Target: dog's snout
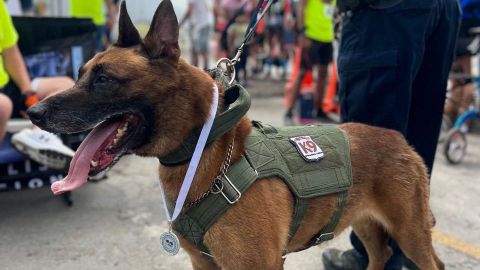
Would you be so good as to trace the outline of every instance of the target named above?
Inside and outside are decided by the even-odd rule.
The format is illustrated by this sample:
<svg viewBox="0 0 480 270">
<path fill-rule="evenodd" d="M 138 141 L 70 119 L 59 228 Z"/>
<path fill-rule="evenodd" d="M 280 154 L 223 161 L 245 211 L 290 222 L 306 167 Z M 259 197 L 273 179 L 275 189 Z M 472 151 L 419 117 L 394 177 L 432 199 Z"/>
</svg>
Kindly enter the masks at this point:
<svg viewBox="0 0 480 270">
<path fill-rule="evenodd" d="M 47 110 L 46 106 L 45 106 L 41 104 L 38 104 L 34 106 L 29 108 L 27 111 L 28 116 L 29 116 L 31 121 L 35 124 L 37 124 L 41 123 L 43 119 L 46 114 Z"/>
</svg>

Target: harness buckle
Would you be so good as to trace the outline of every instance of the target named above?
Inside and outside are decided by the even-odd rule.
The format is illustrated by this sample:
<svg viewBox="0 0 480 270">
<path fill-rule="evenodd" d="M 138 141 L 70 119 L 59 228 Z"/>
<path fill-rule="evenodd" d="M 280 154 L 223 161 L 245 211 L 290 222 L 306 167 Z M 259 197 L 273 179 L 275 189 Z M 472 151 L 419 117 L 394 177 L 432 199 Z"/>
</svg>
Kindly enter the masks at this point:
<svg viewBox="0 0 480 270">
<path fill-rule="evenodd" d="M 331 240 L 333 239 L 335 235 L 333 234 L 335 233 L 331 232 L 329 233 L 325 233 L 320 235 L 315 241 L 315 245 L 318 245 L 326 241 Z"/>
<path fill-rule="evenodd" d="M 221 189 L 220 189 L 218 193 L 222 194 L 222 195 L 228 203 L 232 205 L 238 202 L 241 197 L 242 193 L 239 190 L 232 182 L 225 173 L 222 173 L 220 177 L 218 178 L 222 183 L 223 184 Z M 232 195 L 232 198 L 228 197 Z"/>
</svg>

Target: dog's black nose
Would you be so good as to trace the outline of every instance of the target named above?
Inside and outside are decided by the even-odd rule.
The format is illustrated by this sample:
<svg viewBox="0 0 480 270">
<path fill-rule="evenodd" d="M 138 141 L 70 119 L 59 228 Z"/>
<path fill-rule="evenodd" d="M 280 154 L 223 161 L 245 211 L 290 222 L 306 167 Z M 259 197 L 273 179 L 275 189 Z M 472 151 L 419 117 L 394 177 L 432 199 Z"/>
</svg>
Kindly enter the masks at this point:
<svg viewBox="0 0 480 270">
<path fill-rule="evenodd" d="M 27 113 L 30 119 L 34 124 L 38 124 L 41 122 L 47 111 L 47 109 L 44 105 L 40 104 L 37 104 L 37 105 L 30 107 L 27 111 Z"/>
</svg>

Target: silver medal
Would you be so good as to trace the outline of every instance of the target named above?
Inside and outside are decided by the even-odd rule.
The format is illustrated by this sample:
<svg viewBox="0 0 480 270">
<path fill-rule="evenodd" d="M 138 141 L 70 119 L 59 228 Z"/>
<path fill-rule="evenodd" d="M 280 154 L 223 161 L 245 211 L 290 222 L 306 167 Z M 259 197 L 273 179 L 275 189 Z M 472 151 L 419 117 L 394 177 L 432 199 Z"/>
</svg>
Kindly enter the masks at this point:
<svg viewBox="0 0 480 270">
<path fill-rule="evenodd" d="M 160 236 L 160 241 L 162 252 L 167 255 L 172 256 L 176 255 L 179 251 L 180 246 L 179 244 L 179 240 L 178 238 L 173 232 L 169 231 L 164 233 Z"/>
</svg>

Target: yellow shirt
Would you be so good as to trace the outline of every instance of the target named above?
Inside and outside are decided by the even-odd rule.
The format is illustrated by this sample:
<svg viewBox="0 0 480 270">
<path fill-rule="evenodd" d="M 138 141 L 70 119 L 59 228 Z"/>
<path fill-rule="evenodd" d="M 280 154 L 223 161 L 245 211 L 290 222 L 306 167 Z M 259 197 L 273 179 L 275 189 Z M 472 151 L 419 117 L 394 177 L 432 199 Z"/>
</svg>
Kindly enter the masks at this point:
<svg viewBox="0 0 480 270">
<path fill-rule="evenodd" d="M 6 49 L 10 48 L 16 45 L 18 40 L 18 34 L 15 29 L 13 25 L 12 20 L 8 12 L 5 2 L 2 0 L 0 0 L 0 54 Z M 2 57 L 0 57 L 0 91 L 9 81 L 9 76 L 4 67 Z"/>
<path fill-rule="evenodd" d="M 333 23 L 333 13 L 335 2 L 333 0 L 331 4 L 326 4 L 321 0 L 308 0 L 307 4 L 305 8 L 305 35 L 309 38 L 318 41 L 327 43 L 328 42 L 332 42 L 334 38 Z"/>
<path fill-rule="evenodd" d="M 106 24 L 106 19 L 104 14 L 103 7 L 104 0 L 70 0 L 70 11 L 72 17 L 81 18 L 90 18 L 94 20 L 95 25 L 100 26 Z"/>
</svg>

